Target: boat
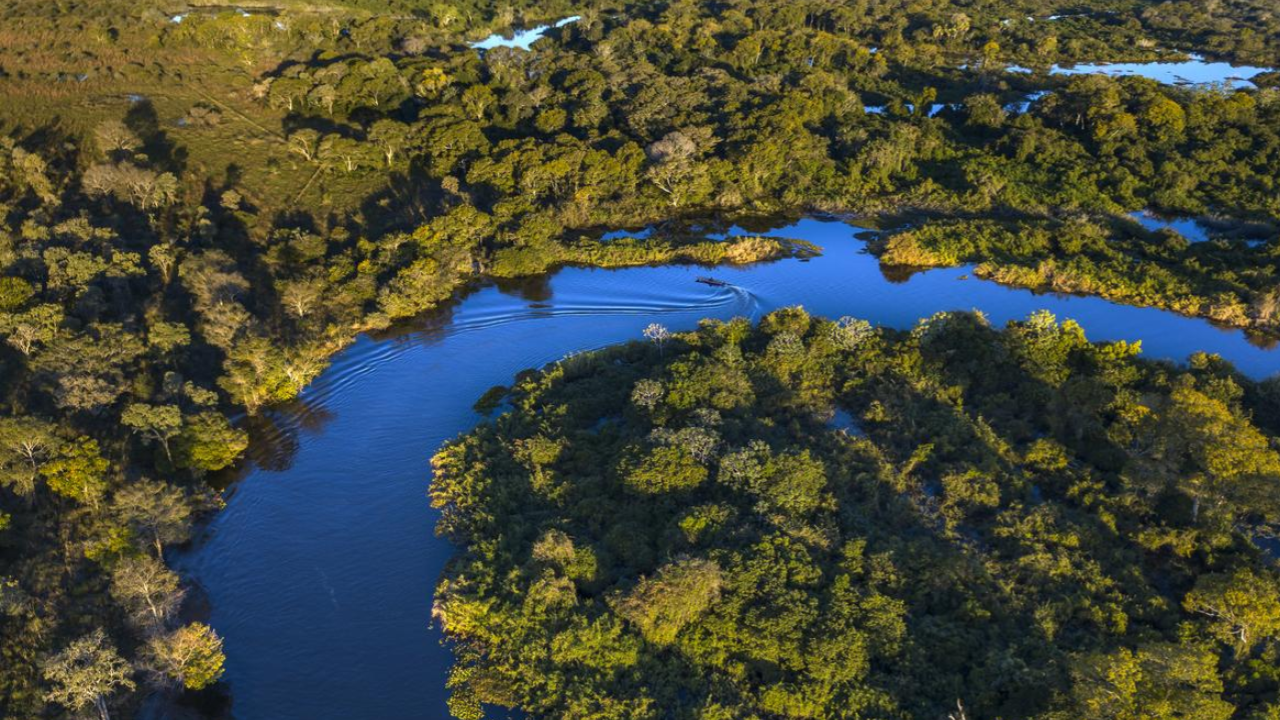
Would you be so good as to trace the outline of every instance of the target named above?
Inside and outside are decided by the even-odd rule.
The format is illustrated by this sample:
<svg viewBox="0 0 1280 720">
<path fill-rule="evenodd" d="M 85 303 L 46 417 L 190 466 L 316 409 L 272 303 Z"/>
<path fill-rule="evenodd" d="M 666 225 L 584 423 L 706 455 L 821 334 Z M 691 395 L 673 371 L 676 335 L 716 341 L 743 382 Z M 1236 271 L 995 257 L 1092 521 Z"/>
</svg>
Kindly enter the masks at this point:
<svg viewBox="0 0 1280 720">
<path fill-rule="evenodd" d="M 695 279 L 696 282 L 715 287 L 723 287 L 728 285 L 727 282 L 712 277 L 700 276 Z"/>
</svg>

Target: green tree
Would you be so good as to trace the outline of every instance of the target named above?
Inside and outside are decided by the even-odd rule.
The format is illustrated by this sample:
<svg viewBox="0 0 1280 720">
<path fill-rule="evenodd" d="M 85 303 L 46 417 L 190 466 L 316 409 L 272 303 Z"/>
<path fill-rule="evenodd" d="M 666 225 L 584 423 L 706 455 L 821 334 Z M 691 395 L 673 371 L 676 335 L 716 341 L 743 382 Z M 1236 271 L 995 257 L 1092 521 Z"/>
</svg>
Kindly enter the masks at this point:
<svg viewBox="0 0 1280 720">
<path fill-rule="evenodd" d="M 249 440 L 246 432 L 233 426 L 224 416 L 215 412 L 204 412 L 187 419 L 183 429 L 174 442 L 175 459 L 179 467 L 189 468 L 202 472 L 214 472 L 231 466 L 247 449 Z"/>
<path fill-rule="evenodd" d="M 397 159 L 405 150 L 410 140 L 409 128 L 404 124 L 388 119 L 380 119 L 373 124 L 369 132 L 369 140 L 381 151 L 387 168 L 393 167 Z"/>
<path fill-rule="evenodd" d="M 142 140 L 125 123 L 114 119 L 101 121 L 94 129 L 93 133 L 98 151 L 110 159 L 121 154 L 128 155 L 141 148 Z"/>
<path fill-rule="evenodd" d="M 1166 142 L 1174 141 L 1182 137 L 1186 124 L 1186 113 L 1178 103 L 1163 95 L 1157 95 L 1146 108 L 1142 116 L 1143 123 L 1152 128 L 1159 141 Z"/>
<path fill-rule="evenodd" d="M 407 95 L 408 85 L 393 62 L 389 58 L 382 57 L 363 64 L 348 76 L 353 82 L 350 86 L 358 99 L 378 108 L 400 97 Z M 344 79 L 343 85 L 349 85 Z"/>
<path fill-rule="evenodd" d="M 481 123 L 485 118 L 488 111 L 497 101 L 496 94 L 487 85 L 472 85 L 463 91 L 461 98 L 462 106 L 469 117 Z"/>
<path fill-rule="evenodd" d="M 706 480 L 708 472 L 687 449 L 677 446 L 656 447 L 636 463 L 624 463 L 620 469 L 625 486 L 638 494 L 653 494 L 691 490 Z"/>
<path fill-rule="evenodd" d="M 22 496 L 31 497 L 35 492 L 38 479 L 46 462 L 57 455 L 62 443 L 55 433 L 55 427 L 50 423 L 29 417 L 0 418 L 0 482 Z"/>
<path fill-rule="evenodd" d="M 64 314 L 60 306 L 49 304 L 40 304 L 20 313 L 0 313 L 0 332 L 12 346 L 29 357 L 39 346 L 47 344 L 55 338 L 64 319 Z"/>
<path fill-rule="evenodd" d="M 158 442 L 162 446 L 167 460 L 172 464 L 173 457 L 170 447 L 170 441 L 182 431 L 183 421 L 181 410 L 176 405 L 153 405 L 142 403 L 134 403 L 126 407 L 121 416 L 121 422 L 148 441 Z"/>
<path fill-rule="evenodd" d="M 116 492 L 112 505 L 112 512 L 121 522 L 152 543 L 157 558 L 162 558 L 164 545 L 185 542 L 190 537 L 191 517 L 194 509 L 192 499 L 180 489 L 162 481 L 142 480 L 127 485 Z"/>
<path fill-rule="evenodd" d="M 46 695 L 47 700 L 60 704 L 77 713 L 93 707 L 102 720 L 110 720 L 108 701 L 111 695 L 120 690 L 131 690 L 135 687 L 128 664 L 122 659 L 103 631 L 99 629 L 75 641 L 50 659 L 44 666 L 44 677 L 53 686 Z"/>
<path fill-rule="evenodd" d="M 1198 720 L 1230 720 L 1235 708 L 1221 698 L 1222 682 L 1217 673 L 1218 656 L 1204 648 L 1189 644 L 1151 644 L 1134 650 L 1122 649 L 1108 655 L 1094 655 L 1081 659 L 1075 676 L 1072 709 L 1054 716 L 1061 719 L 1085 717 L 1101 720 L 1164 720 L 1168 718 L 1194 718 Z"/>
<path fill-rule="evenodd" d="M 618 614 L 635 625 L 646 639 L 657 644 L 669 644 L 675 641 L 681 630 L 698 619 L 719 598 L 723 581 L 721 570 L 715 562 L 702 559 L 683 559 L 665 565 L 651 578 L 642 579 L 633 590 L 610 601 Z"/>
<path fill-rule="evenodd" d="M 288 147 L 289 151 L 298 155 L 308 162 L 315 162 L 319 157 L 321 142 L 321 136 L 316 130 L 309 128 L 301 128 L 289 134 L 288 139 Z"/>
<path fill-rule="evenodd" d="M 1204 575 L 1198 578 L 1194 587 L 1184 598 L 1183 605 L 1186 610 L 1209 617 L 1219 637 L 1233 643 L 1239 652 L 1246 653 L 1257 643 L 1280 634 L 1280 585 L 1272 574 L 1260 575 L 1251 570 L 1243 568 L 1230 573 L 1219 573 Z"/>
<path fill-rule="evenodd" d="M 1154 471 L 1157 482 L 1171 482 L 1188 494 L 1193 500 L 1193 518 L 1198 519 L 1202 504 L 1207 501 L 1215 509 L 1221 509 L 1232 515 L 1247 509 L 1275 517 L 1277 505 L 1274 489 L 1280 480 L 1280 454 L 1273 450 L 1268 439 L 1249 422 L 1237 416 L 1220 400 L 1207 395 L 1184 382 L 1172 391 L 1169 401 L 1154 418 L 1150 431 L 1154 446 L 1150 455 L 1156 464 L 1146 466 L 1149 472 Z"/>
<path fill-rule="evenodd" d="M 107 473 L 111 465 L 100 453 L 97 441 L 89 438 L 81 438 L 63 445 L 52 459 L 46 463 L 42 471 L 49 488 L 55 493 L 96 509 L 106 492 L 108 485 Z"/>
<path fill-rule="evenodd" d="M 183 627 L 169 634 L 153 638 L 147 645 L 146 653 L 149 666 L 158 676 L 177 683 L 188 690 L 201 690 L 215 683 L 223 675 L 225 658 L 221 639 L 209 625 L 197 622 Z"/>
<path fill-rule="evenodd" d="M 0 280 L 0 313 L 10 313 L 16 311 L 35 295 L 35 291 L 31 284 L 23 279 L 4 275 Z"/>
<path fill-rule="evenodd" d="M 179 348 L 188 346 L 191 341 L 190 330 L 183 324 L 160 321 L 149 323 L 147 333 L 147 342 L 149 347 L 161 353 L 170 353 Z"/>
<path fill-rule="evenodd" d="M 146 554 L 123 557 L 111 570 L 111 596 L 124 607 L 138 626 L 147 628 L 153 632 L 163 629 L 177 611 L 184 596 L 178 576 L 159 560 Z"/>
</svg>

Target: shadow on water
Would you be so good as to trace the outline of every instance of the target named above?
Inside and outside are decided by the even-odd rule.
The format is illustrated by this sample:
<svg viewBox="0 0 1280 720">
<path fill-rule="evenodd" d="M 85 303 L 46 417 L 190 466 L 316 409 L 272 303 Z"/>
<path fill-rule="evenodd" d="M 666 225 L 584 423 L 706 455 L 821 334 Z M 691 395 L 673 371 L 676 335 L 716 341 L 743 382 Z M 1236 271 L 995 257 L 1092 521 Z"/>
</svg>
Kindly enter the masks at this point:
<svg viewBox="0 0 1280 720">
<path fill-rule="evenodd" d="M 551 300 L 552 293 L 549 275 L 539 275 L 525 278 L 505 279 L 496 281 L 495 286 L 502 292 L 517 298 L 531 302 L 546 302 Z"/>
<path fill-rule="evenodd" d="M 916 267 L 903 265 L 886 265 L 882 264 L 880 268 L 882 276 L 886 282 L 899 285 L 908 283 L 915 275 L 928 271 L 927 268 Z"/>
<path fill-rule="evenodd" d="M 883 326 L 906 328 L 938 311 L 980 309 L 998 326 L 1042 308 L 1078 320 L 1094 340 L 1142 340 L 1145 355 L 1181 361 L 1197 350 L 1216 352 L 1256 378 L 1280 368 L 1278 354 L 1250 344 L 1243 333 L 1155 309 L 1121 306 L 1096 298 L 1041 295 L 972 278 L 969 266 L 916 272 L 885 269 L 866 251 L 863 230 L 829 219 L 807 218 L 780 227 L 777 221 L 702 222 L 706 233 L 765 232 L 818 244 L 825 252 L 807 262 L 791 259 L 740 267 L 659 266 L 609 270 L 569 267 L 535 279 L 473 283 L 439 309 L 383 332 L 359 338 L 297 400 L 247 424 L 253 437 L 250 461 L 232 481 L 225 511 L 218 513 L 176 563 L 206 591 L 209 621 L 224 638 L 228 661 L 225 683 L 236 699 L 226 714 L 243 719 L 447 718 L 445 682 L 452 659 L 429 615 L 434 584 L 454 548 L 432 532 L 438 516 L 426 500 L 431 456 L 446 442 L 482 419 L 473 405 L 490 387 L 509 384 L 515 374 L 576 352 L 640 338 L 644 326 L 657 321 L 676 331 L 692 329 L 704 318 L 756 317 L 778 307 L 801 304 L 816 315 L 861 317 Z M 694 281 L 709 272 L 727 284 L 714 288 Z M 836 424 L 852 432 L 857 420 L 840 417 Z"/>
<path fill-rule="evenodd" d="M 259 415 L 246 418 L 243 425 L 250 435 L 250 447 L 247 455 L 249 460 L 258 467 L 273 472 L 283 472 L 292 467 L 293 458 L 300 444 L 300 437 L 303 433 L 314 434 L 321 432 L 335 417 L 316 399 L 308 398 L 289 401 Z"/>
</svg>

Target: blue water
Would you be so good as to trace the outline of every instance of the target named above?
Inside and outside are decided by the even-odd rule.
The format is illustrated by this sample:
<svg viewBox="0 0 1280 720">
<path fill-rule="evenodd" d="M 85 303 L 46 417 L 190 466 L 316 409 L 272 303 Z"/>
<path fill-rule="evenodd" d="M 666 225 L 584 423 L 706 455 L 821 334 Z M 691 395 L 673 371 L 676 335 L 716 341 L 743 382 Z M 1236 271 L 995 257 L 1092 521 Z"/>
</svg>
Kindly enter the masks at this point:
<svg viewBox="0 0 1280 720">
<path fill-rule="evenodd" d="M 481 51 L 501 47 L 517 48 L 525 50 L 530 50 L 534 42 L 542 38 L 548 30 L 565 26 L 579 20 L 580 16 L 571 16 L 556 22 L 551 25 L 541 25 L 530 29 L 514 31 L 511 35 L 494 34 L 480 41 L 471 43 L 470 47 Z"/>
<path fill-rule="evenodd" d="M 1073 66 L 1054 66 L 1050 73 L 1068 75 L 1090 73 L 1098 73 L 1112 76 L 1135 75 L 1152 79 L 1165 84 L 1190 85 L 1201 85 L 1220 84 L 1236 89 L 1257 87 L 1248 79 L 1262 72 L 1268 72 L 1270 68 L 1247 66 L 1234 66 L 1228 63 L 1206 61 L 1198 56 L 1192 55 L 1190 60 L 1179 62 L 1117 63 L 1084 64 Z"/>
<path fill-rule="evenodd" d="M 1256 88 L 1249 79 L 1258 74 L 1272 70 L 1272 68 L 1248 66 L 1236 66 L 1229 63 L 1208 61 L 1192 53 L 1188 60 L 1165 62 L 1109 63 L 1090 63 L 1064 66 L 1055 64 L 1048 72 L 1053 75 L 1102 74 L 1115 77 L 1130 75 L 1144 77 L 1166 84 L 1198 86 L 1221 85 L 1234 89 Z M 1005 68 L 1008 72 L 1031 73 L 1033 69 L 1015 65 Z"/>
<path fill-rule="evenodd" d="M 1004 105 L 1004 111 L 1015 114 L 1026 114 L 1034 103 L 1049 94 L 1049 91 L 1035 91 L 1025 95 L 1022 100 Z"/>
<path fill-rule="evenodd" d="M 1216 238 L 1211 225 L 1200 218 L 1184 216 L 1164 216 L 1148 210 L 1132 212 L 1129 216 L 1145 228 L 1152 231 L 1167 229 L 1173 230 L 1192 243 L 1206 242 Z M 1233 239 L 1243 241 L 1247 246 L 1255 247 L 1266 244 L 1275 234 L 1275 229 L 1263 224 L 1234 223 L 1220 220 L 1213 222 L 1218 228 L 1217 238 L 1229 241 Z"/>
<path fill-rule="evenodd" d="M 1248 79 L 1262 72 L 1270 72 L 1272 68 L 1248 66 L 1236 66 L 1223 62 L 1209 62 L 1196 55 L 1190 55 L 1190 60 L 1174 62 L 1114 63 L 1094 63 L 1069 66 L 1055 65 L 1050 68 L 1049 75 L 1103 74 L 1114 77 L 1131 75 L 1144 77 L 1166 84 L 1197 86 L 1219 85 L 1234 89 L 1252 89 L 1257 87 Z M 1009 113 L 1020 114 L 1028 112 L 1033 103 L 1048 94 L 1048 89 L 1029 93 L 1022 99 L 1005 105 L 1004 109 Z M 944 110 L 961 108 L 959 104 L 932 104 L 927 115 L 933 117 Z M 1031 68 L 1015 65 L 1005 67 L 1006 72 L 1029 74 L 1035 71 Z M 864 113 L 885 114 L 885 105 L 864 106 Z M 905 106 L 908 111 L 914 111 L 914 106 L 908 102 Z M 966 69 L 968 65 L 961 65 L 959 69 Z"/>
<path fill-rule="evenodd" d="M 635 230 L 625 230 L 627 229 L 609 231 L 603 234 L 600 238 L 601 241 L 608 241 L 627 238 L 644 239 L 650 237 L 655 231 L 655 227 L 649 226 Z"/>
<path fill-rule="evenodd" d="M 1172 217 L 1162 216 L 1145 210 L 1131 213 L 1130 216 L 1145 228 L 1154 231 L 1165 229 L 1172 229 L 1190 242 L 1204 242 L 1210 239 L 1208 228 L 1194 217 Z"/>
<path fill-rule="evenodd" d="M 509 383 L 514 374 L 575 352 L 640 338 L 644 326 L 658 321 L 674 331 L 692 329 L 702 317 L 755 316 L 796 303 L 821 316 L 860 316 L 877 324 L 906 328 L 937 311 L 982 309 L 996 325 L 1043 308 L 1080 321 L 1092 339 L 1142 340 L 1145 356 L 1182 360 L 1194 350 L 1216 351 L 1256 378 L 1280 370 L 1280 353 L 1251 345 L 1242 333 L 1163 311 L 1121 306 L 1098 299 L 1036 294 L 966 277 L 972 268 L 939 269 L 891 281 L 854 236 L 860 230 L 840 222 L 806 219 L 775 232 L 824 246 L 823 256 L 733 268 L 657 267 L 611 270 L 573 268 L 510 286 L 490 285 L 386 338 L 364 337 L 340 355 L 297 402 L 254 424 L 253 464 L 227 492 L 227 504 L 178 563 L 205 589 L 213 627 L 224 637 L 232 715 L 243 720 L 442 720 L 446 718 L 444 682 L 451 658 L 429 616 L 433 587 L 452 549 L 431 532 L 437 517 L 426 501 L 430 458 L 443 442 L 473 427 L 480 419 L 471 406 L 490 386 Z M 708 273 L 732 285 L 712 288 L 693 281 Z M 856 428 L 853 417 L 837 420 Z"/>
<path fill-rule="evenodd" d="M 951 109 L 956 110 L 960 109 L 964 106 L 958 103 L 952 104 L 946 104 L 934 103 L 929 106 L 927 116 L 933 118 L 944 110 Z M 882 105 L 864 106 L 864 113 L 881 115 L 885 114 L 887 107 Z M 904 103 L 904 108 L 909 112 L 915 112 L 915 105 L 912 103 Z"/>
<path fill-rule="evenodd" d="M 840 408 L 835 408 L 832 418 L 827 422 L 828 426 L 834 430 L 856 436 L 862 436 L 865 434 L 860 425 L 848 411 Z"/>
</svg>

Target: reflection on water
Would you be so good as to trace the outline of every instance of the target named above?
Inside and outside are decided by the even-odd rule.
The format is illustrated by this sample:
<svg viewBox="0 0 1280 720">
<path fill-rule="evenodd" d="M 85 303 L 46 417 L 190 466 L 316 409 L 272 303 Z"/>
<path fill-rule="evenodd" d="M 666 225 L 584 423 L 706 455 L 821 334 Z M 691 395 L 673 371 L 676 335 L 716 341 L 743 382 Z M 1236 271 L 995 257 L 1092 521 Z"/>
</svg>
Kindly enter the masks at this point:
<svg viewBox="0 0 1280 720">
<path fill-rule="evenodd" d="M 1251 66 L 1234 66 L 1225 62 L 1211 62 L 1192 54 L 1190 60 L 1179 62 L 1123 63 L 1109 64 L 1105 63 L 1070 66 L 1054 66 L 1050 74 L 1103 74 L 1112 76 L 1133 75 L 1144 77 L 1166 84 L 1187 85 L 1201 85 L 1220 84 L 1235 89 L 1257 87 L 1248 79 L 1271 69 Z"/>
<path fill-rule="evenodd" d="M 702 317 L 758 316 L 777 307 L 799 304 L 818 315 L 863 317 L 878 324 L 904 328 L 940 310 L 979 308 L 998 325 L 1041 308 L 1079 320 L 1093 339 L 1141 339 L 1147 356 L 1180 359 L 1197 350 L 1217 351 L 1254 377 L 1276 372 L 1280 356 L 1249 344 L 1244 334 L 1157 310 L 1119 306 L 1096 298 L 1039 295 L 967 277 L 970 267 L 885 275 L 853 227 L 836 221 L 807 219 L 776 230 L 777 235 L 814 242 L 826 249 L 821 257 L 713 270 L 727 287 L 710 287 L 693 281 L 708 270 L 680 265 L 612 270 L 566 268 L 547 278 L 475 286 L 463 300 L 379 337 L 361 337 L 293 404 L 254 422 L 253 462 L 193 549 L 180 559 L 185 571 L 201 583 L 210 603 L 210 621 L 225 639 L 233 716 L 247 720 L 348 720 L 352 718 L 446 718 L 444 682 L 451 658 L 430 618 L 432 588 L 453 549 L 432 533 L 436 517 L 425 499 L 430 457 L 443 442 L 471 428 L 480 418 L 472 406 L 493 385 L 508 384 L 517 371 L 551 362 L 573 352 L 640 338 L 643 327 L 657 321 L 674 330 L 693 329 Z M 766 222 L 744 222 L 732 232 L 766 232 Z M 856 428 L 853 417 L 836 421 Z"/>
<path fill-rule="evenodd" d="M 289 470 L 300 444 L 299 438 L 302 433 L 318 433 L 334 416 L 316 399 L 307 398 L 290 401 L 258 415 L 246 417 L 239 425 L 249 433 L 250 447 L 246 454 L 249 464 L 275 473 Z"/>
</svg>

